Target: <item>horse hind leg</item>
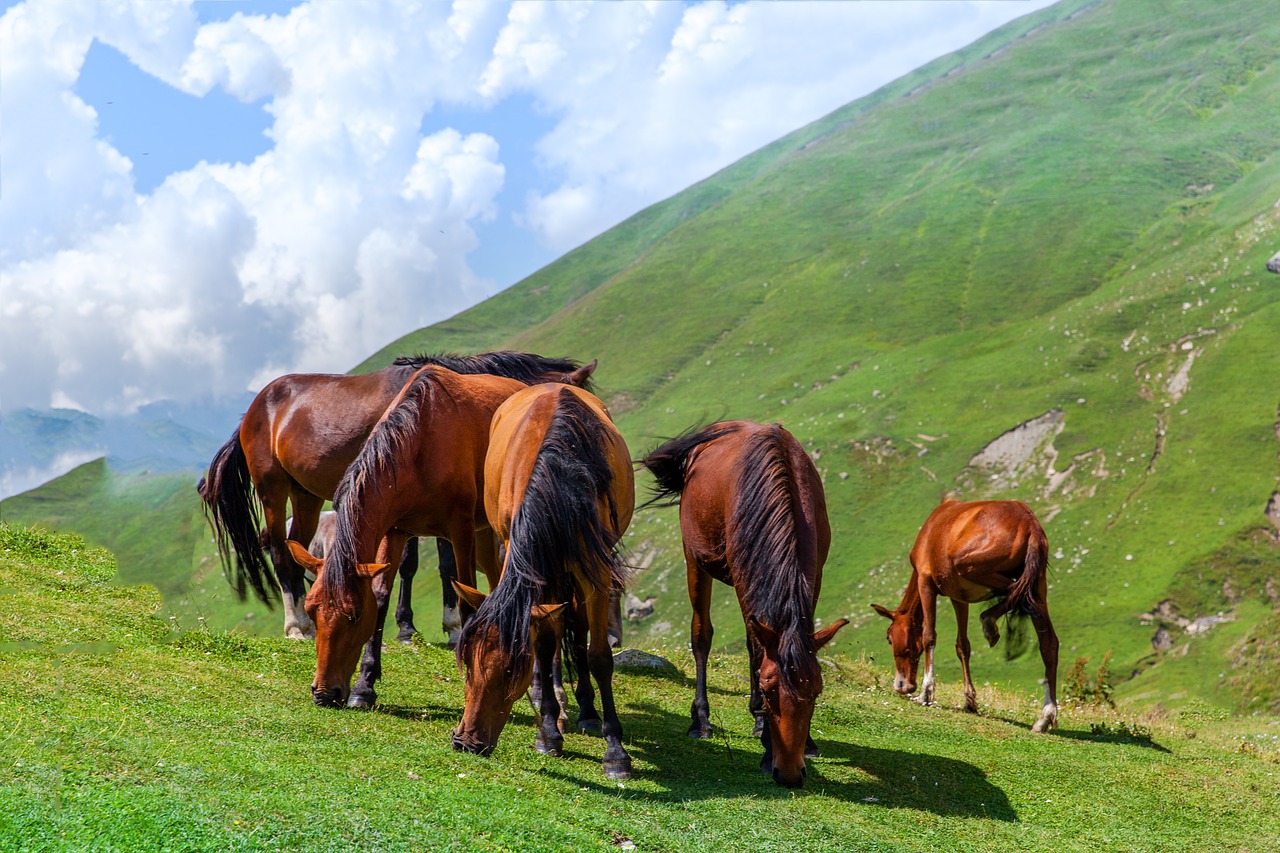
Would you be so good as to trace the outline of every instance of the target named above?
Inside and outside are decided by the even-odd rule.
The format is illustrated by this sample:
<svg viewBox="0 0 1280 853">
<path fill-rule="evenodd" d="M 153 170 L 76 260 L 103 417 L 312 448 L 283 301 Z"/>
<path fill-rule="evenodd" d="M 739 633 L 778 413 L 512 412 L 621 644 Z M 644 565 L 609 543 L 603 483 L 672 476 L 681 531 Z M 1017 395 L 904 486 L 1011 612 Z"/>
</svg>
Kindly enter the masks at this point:
<svg viewBox="0 0 1280 853">
<path fill-rule="evenodd" d="M 461 608 L 461 603 L 452 585 L 453 580 L 459 579 L 457 563 L 453 548 L 450 542 L 444 538 L 436 538 L 439 570 L 442 587 L 443 604 L 442 611 L 442 629 L 447 637 L 447 648 L 455 649 L 464 623 Z"/>
<path fill-rule="evenodd" d="M 1045 695 L 1041 715 L 1032 728 L 1033 732 L 1041 733 L 1058 726 L 1058 708 L 1056 700 L 1056 689 L 1059 642 L 1048 614 L 1046 603 L 1043 598 L 1038 603 L 1037 612 L 1032 616 L 1045 669 Z"/>
<path fill-rule="evenodd" d="M 964 684 L 964 694 L 965 702 L 962 710 L 968 713 L 978 713 L 978 708 L 976 697 L 976 690 L 972 681 L 970 668 L 971 646 L 968 636 L 968 627 L 969 607 L 968 603 L 953 599 L 952 602 L 957 622 L 956 652 L 961 664 Z"/>
<path fill-rule="evenodd" d="M 418 632 L 414 624 L 411 599 L 412 593 L 412 581 L 419 567 L 418 538 L 411 538 L 406 542 L 399 567 L 400 584 L 395 615 L 398 628 L 397 641 L 403 644 L 411 644 L 413 636 Z"/>
<path fill-rule="evenodd" d="M 314 533 L 323 501 L 298 489 L 292 490 L 294 517 L 290 530 L 286 530 L 286 507 L 289 494 L 275 483 L 265 482 L 259 492 L 263 506 L 266 538 L 281 590 L 284 613 L 284 635 L 289 638 L 314 640 L 316 627 L 304 609 L 306 591 L 304 570 L 293 558 L 286 545 L 289 535 L 304 537 L 296 540 L 306 547 Z"/>
</svg>

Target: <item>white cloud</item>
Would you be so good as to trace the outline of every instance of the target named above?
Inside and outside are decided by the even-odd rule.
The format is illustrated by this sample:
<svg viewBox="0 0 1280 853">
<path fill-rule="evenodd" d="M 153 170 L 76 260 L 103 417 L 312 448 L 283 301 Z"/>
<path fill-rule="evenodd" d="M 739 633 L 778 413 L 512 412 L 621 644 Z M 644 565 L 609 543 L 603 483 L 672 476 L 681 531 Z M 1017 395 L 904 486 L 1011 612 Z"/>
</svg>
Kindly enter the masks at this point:
<svg viewBox="0 0 1280 853">
<path fill-rule="evenodd" d="M 343 371 L 395 337 L 459 311 L 494 289 L 469 268 L 467 254 L 481 249 L 477 226 L 510 215 L 554 248 L 568 248 L 776 138 L 1031 7 L 1002 3 L 682 4 L 668 3 L 305 3 L 282 15 L 237 15 L 201 26 L 189 4 L 28 0 L 0 17 L 0 109 L 6 118 L 0 129 L 0 402 L 9 407 L 64 402 L 96 412 L 123 411 L 152 400 L 237 391 L 291 370 Z M 141 69 L 196 97 L 218 88 L 271 114 L 271 148 L 249 164 L 199 163 L 146 194 L 135 191 L 132 163 L 102 136 L 95 111 L 74 93 L 77 76 L 94 39 L 116 47 Z M 502 132 L 464 132 L 430 123 L 441 105 L 480 111 L 512 96 L 531 97 L 555 124 L 537 143 L 537 178 L 521 210 L 499 208 L 502 187 L 515 168 L 530 174 L 536 165 L 504 161 Z"/>
</svg>

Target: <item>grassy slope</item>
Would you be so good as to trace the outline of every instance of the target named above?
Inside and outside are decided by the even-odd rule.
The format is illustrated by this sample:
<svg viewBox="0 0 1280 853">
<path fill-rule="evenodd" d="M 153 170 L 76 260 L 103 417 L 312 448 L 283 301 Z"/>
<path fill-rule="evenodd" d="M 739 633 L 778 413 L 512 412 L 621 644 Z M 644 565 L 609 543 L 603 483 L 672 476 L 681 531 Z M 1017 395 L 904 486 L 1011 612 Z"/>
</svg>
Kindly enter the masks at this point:
<svg viewBox="0 0 1280 853">
<path fill-rule="evenodd" d="M 455 754 L 447 737 L 460 714 L 461 688 L 451 652 L 429 644 L 388 648 L 378 713 L 316 710 L 306 693 L 314 658 L 297 642 L 204 631 L 176 635 L 153 613 L 160 601 L 154 590 L 111 586 L 112 557 L 77 538 L 0 525 L 0 658 L 12 687 L 0 699 L 0 850 L 113 849 L 185 850 L 332 849 L 429 850 L 613 849 L 630 839 L 638 850 L 988 850 L 992 849 L 1269 850 L 1280 840 L 1280 819 L 1271 803 L 1280 757 L 1274 725 L 1262 718 L 1224 721 L 1203 703 L 1177 717 L 1126 719 L 1096 708 L 1067 709 L 1059 733 L 1034 737 L 1027 730 L 1035 708 L 1000 690 L 983 689 L 984 717 L 959 714 L 957 690 L 944 687 L 940 708 L 924 709 L 890 694 L 882 670 L 838 653 L 826 669 L 826 689 L 814 723 L 824 756 L 812 761 L 808 787 L 794 794 L 777 787 L 755 769 L 760 747 L 749 739 L 741 655 L 714 659 L 710 675 L 717 739 L 692 743 L 685 738 L 691 684 L 688 654 L 672 655 L 678 668 L 654 674 L 619 669 L 616 691 L 638 777 L 621 786 L 603 779 L 600 739 L 569 734 L 565 759 L 544 758 L 531 749 L 531 717 L 522 701 L 492 759 Z"/>
<path fill-rule="evenodd" d="M 1089 451 L 1068 485 L 1051 494 L 1040 475 L 985 492 L 1027 500 L 1046 516 L 1057 569 L 1052 597 L 1067 660 L 1114 651 L 1114 664 L 1123 674 L 1148 665 L 1152 630 L 1137 617 L 1170 594 L 1180 570 L 1266 523 L 1260 514 L 1277 482 L 1274 377 L 1280 369 L 1280 288 L 1260 270 L 1274 248 L 1276 179 L 1280 170 L 1273 130 L 1280 72 L 1270 48 L 1280 26 L 1266 3 L 1240 2 L 1210 10 L 1196 4 L 1069 4 L 1033 15 L 796 134 L 630 220 L 481 306 L 389 345 L 361 368 L 377 366 L 395 352 L 504 345 L 602 360 L 598 379 L 636 451 L 694 421 L 723 416 L 781 420 L 821 458 L 836 535 L 821 614 L 855 616 L 848 643 L 875 655 L 884 641 L 867 601 L 892 602 L 906 577 L 904 555 L 920 522 L 945 490 L 976 497 L 983 489 L 962 489 L 968 459 L 1001 432 L 1056 407 L 1066 412 L 1057 471 Z M 639 516 L 629 541 L 641 562 L 652 563 L 637 592 L 659 597 L 656 640 L 681 645 L 687 610 L 672 512 Z M 1169 665 L 1151 668 L 1124 689 L 1130 696 L 1194 690 L 1248 707 L 1254 697 L 1216 689 L 1228 650 L 1202 644 Z M 979 678 L 1035 677 L 1039 662 L 1029 655 L 1011 672 L 979 657 Z M 742 633 L 731 597 L 720 593 L 716 612 L 722 640 Z M 1175 399 L 1165 387 L 1188 354 L 1198 349 L 1185 396 Z M 1200 596 L 1178 602 L 1190 616 L 1218 606 Z M 1104 477 L 1086 472 L 1105 454 Z"/>
</svg>

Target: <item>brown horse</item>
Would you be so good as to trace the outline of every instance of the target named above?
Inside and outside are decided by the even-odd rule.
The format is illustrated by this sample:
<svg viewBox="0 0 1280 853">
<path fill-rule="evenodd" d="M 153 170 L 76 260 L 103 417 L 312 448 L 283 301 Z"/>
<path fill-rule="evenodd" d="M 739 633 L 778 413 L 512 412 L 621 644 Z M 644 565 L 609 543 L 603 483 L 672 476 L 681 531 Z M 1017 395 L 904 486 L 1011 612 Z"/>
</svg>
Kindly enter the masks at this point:
<svg viewBox="0 0 1280 853">
<path fill-rule="evenodd" d="M 316 704 L 370 706 L 376 701 L 373 685 L 380 676 L 381 633 L 393 577 L 388 557 L 399 553 L 410 535 L 446 537 L 453 545 L 460 575 L 473 584 L 477 562 L 485 571 L 491 584 L 497 584 L 497 551 L 483 505 L 484 464 L 492 415 L 508 397 L 527 386 L 519 381 L 491 375 L 461 375 L 437 366 L 426 366 L 414 374 L 377 424 L 336 490 L 337 526 L 332 544 L 322 563 L 309 555 L 300 543 L 289 542 L 294 559 L 317 572 L 317 579 L 306 599 L 306 610 L 316 624 L 317 667 L 311 693 Z M 362 646 L 366 645 L 359 683 L 348 689 Z"/>
<path fill-rule="evenodd" d="M 831 539 L 824 494 L 816 468 L 796 439 L 778 424 L 764 425 L 746 421 L 727 421 L 686 433 L 654 449 L 641 462 L 656 478 L 654 501 L 678 500 L 692 616 L 691 639 L 696 668 L 696 683 L 689 737 L 711 737 L 705 670 L 714 630 L 709 616 L 713 578 L 734 587 L 746 625 L 751 663 L 751 709 L 764 750 L 761 768 L 783 787 L 796 788 L 805 783 L 805 756 L 818 754 L 809 734 L 816 701 L 824 684 L 817 653 L 849 620 L 843 618 L 815 633 L 813 617 Z"/>
<path fill-rule="evenodd" d="M 556 724 L 560 707 L 551 683 L 552 659 L 562 627 L 566 650 L 580 673 L 575 691 L 582 729 L 600 728 L 607 743 L 602 767 L 609 778 L 626 779 L 632 772 L 612 694 L 613 661 L 608 638 L 610 588 L 624 586 L 625 575 L 615 547 L 629 523 L 634 507 L 634 481 L 627 448 L 602 403 L 588 392 L 569 386 L 536 386 L 513 395 L 495 414 L 485 470 L 485 506 L 494 530 L 508 547 L 501 581 L 486 599 L 474 590 L 459 587 L 479 607 L 464 628 L 458 647 L 459 667 L 466 670 L 464 715 L 452 738 L 453 748 L 487 755 L 494 749 L 516 698 L 530 687 L 537 657 L 541 681 L 541 719 L 534 747 L 545 754 L 561 755 L 564 740 Z M 591 678 L 598 684 L 604 725 L 595 712 Z M 566 619 L 563 607 L 577 600 L 574 615 Z"/>
<path fill-rule="evenodd" d="M 1036 631 L 1045 670 L 1046 690 L 1042 713 L 1032 730 L 1042 732 L 1057 725 L 1056 685 L 1059 642 L 1050 619 L 1047 603 L 1047 540 L 1043 529 L 1028 505 L 1015 501 L 945 502 L 933 511 L 920 530 L 909 556 L 914 569 L 897 611 L 876 604 L 872 607 L 891 622 L 887 635 L 895 658 L 895 689 L 904 696 L 915 692 L 919 658 L 924 655 L 925 671 L 919 702 L 928 705 L 933 703 L 934 689 L 933 655 L 936 642 L 936 605 L 939 594 L 951 599 L 958 623 L 956 646 L 964 677 L 965 712 L 977 712 L 976 692 L 970 675 L 968 628 L 969 605 L 996 597 L 998 602 L 981 613 L 980 622 L 990 647 L 1000 639 L 996 620 L 1005 614 L 1030 616 Z"/>
<path fill-rule="evenodd" d="M 464 374 L 495 374 L 528 383 L 565 382 L 587 386 L 595 363 L 583 367 L 570 360 L 546 358 L 532 354 L 501 351 L 471 356 L 440 355 L 397 358 L 391 366 L 363 375 L 289 374 L 269 382 L 252 401 L 238 428 L 213 458 L 207 475 L 198 486 L 229 578 L 241 599 L 249 585 L 266 604 L 283 592 L 286 637 L 313 638 L 315 628 L 301 606 L 305 593 L 303 573 L 286 546 L 287 538 L 309 545 L 324 501 L 332 498 L 340 481 L 384 411 L 416 371 L 430 363 Z M 412 634 L 411 611 L 408 606 L 409 584 L 417 559 L 404 577 L 397 615 L 406 614 L 400 632 Z M 445 630 L 455 637 L 459 626 L 452 587 L 445 583 Z M 288 505 L 292 503 L 294 519 L 286 533 Z M 257 508 L 259 501 L 265 525 L 261 532 Z M 264 544 L 269 552 L 274 574 L 263 553 Z"/>
</svg>

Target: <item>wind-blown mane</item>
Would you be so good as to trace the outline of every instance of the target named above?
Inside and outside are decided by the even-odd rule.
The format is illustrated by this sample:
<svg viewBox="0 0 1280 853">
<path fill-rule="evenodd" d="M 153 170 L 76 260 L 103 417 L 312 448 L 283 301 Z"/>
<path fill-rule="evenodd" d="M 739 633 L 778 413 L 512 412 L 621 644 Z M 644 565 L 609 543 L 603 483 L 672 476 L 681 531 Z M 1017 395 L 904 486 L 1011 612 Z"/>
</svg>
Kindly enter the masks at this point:
<svg viewBox="0 0 1280 853">
<path fill-rule="evenodd" d="M 583 366 L 573 359 L 544 357 L 536 354 L 503 350 L 487 352 L 474 355 L 460 355 L 453 353 L 423 354 L 397 357 L 392 364 L 418 369 L 427 365 L 437 365 L 461 374 L 492 374 L 506 377 L 531 385 L 547 382 L 548 373 L 570 373 Z M 589 391 L 595 390 L 593 385 L 588 378 L 582 387 Z"/>
<path fill-rule="evenodd" d="M 783 686 L 791 690 L 802 681 L 817 680 L 820 676 L 813 638 L 813 565 L 812 543 L 801 542 L 796 521 L 800 513 L 792 463 L 782 440 L 782 428 L 773 423 L 763 431 L 750 437 L 737 471 L 738 485 L 727 528 L 726 552 L 747 611 L 779 635 L 779 663 Z"/>
<path fill-rule="evenodd" d="M 531 653 L 531 608 L 533 604 L 570 602 L 574 594 L 574 567 L 585 583 L 606 594 L 612 584 L 625 584 L 625 572 L 614 541 L 619 524 L 618 511 L 612 492 L 614 474 L 605 452 L 611 433 L 597 414 L 570 391 L 562 389 L 530 475 L 522 501 L 512 519 L 506 564 L 501 581 L 465 626 L 458 647 L 460 654 L 471 634 L 496 626 L 501 647 L 510 652 L 513 670 L 521 670 Z M 573 619 L 565 620 L 564 648 L 572 649 Z M 602 500 L 608 511 L 604 516 L 599 509 Z M 573 655 L 564 655 L 567 666 Z"/>
<path fill-rule="evenodd" d="M 700 446 L 734 431 L 733 426 L 711 426 L 702 427 L 694 426 L 651 451 L 641 462 L 656 480 L 651 487 L 651 496 L 640 508 L 652 506 L 670 506 L 679 503 L 684 486 L 690 455 Z"/>
<path fill-rule="evenodd" d="M 406 453 L 412 439 L 419 433 L 423 408 L 429 405 L 435 395 L 449 393 L 434 370 L 419 370 L 402 391 L 399 401 L 376 425 L 356 458 L 348 468 L 335 493 L 334 504 L 338 511 L 334 537 L 324 563 L 323 582 L 327 604 L 356 617 L 358 613 L 356 534 L 367 495 L 396 485 L 396 459 Z"/>
</svg>

